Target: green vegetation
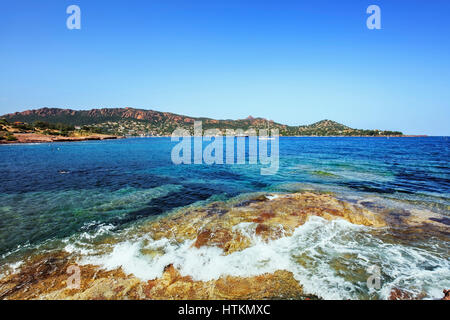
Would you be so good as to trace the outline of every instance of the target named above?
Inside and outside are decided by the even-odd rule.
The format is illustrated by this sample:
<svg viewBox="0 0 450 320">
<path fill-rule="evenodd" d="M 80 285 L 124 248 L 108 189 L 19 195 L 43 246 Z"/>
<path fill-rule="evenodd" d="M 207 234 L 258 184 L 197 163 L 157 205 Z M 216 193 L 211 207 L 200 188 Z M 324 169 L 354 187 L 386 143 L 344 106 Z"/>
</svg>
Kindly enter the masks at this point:
<svg viewBox="0 0 450 320">
<path fill-rule="evenodd" d="M 102 127 L 94 126 L 83 126 L 82 130 L 86 132 L 88 132 L 96 134 L 108 134 L 108 130 Z"/>
<path fill-rule="evenodd" d="M 59 131 L 64 132 L 74 131 L 75 129 L 74 125 L 69 125 L 62 123 L 57 123 L 55 124 L 47 122 L 39 121 L 37 121 L 33 123 L 33 126 L 36 128 L 44 130 L 44 129 L 55 130 Z"/>
<path fill-rule="evenodd" d="M 7 127 L 9 124 L 7 120 L 3 118 L 1 119 L 0 120 L 0 132 L 3 131 L 7 131 Z M 0 140 L 2 140 L 1 138 Z"/>
<path fill-rule="evenodd" d="M 25 123 L 21 124 L 17 124 L 13 123 L 12 125 L 11 123 L 11 127 L 15 129 L 19 129 L 22 132 L 31 131 L 29 130 L 34 130 L 34 127 L 31 125 Z"/>
<path fill-rule="evenodd" d="M 55 124 L 47 122 L 41 121 L 37 121 L 33 123 L 33 128 L 43 130 L 43 134 L 56 135 L 65 136 L 69 136 L 70 132 L 74 131 L 75 129 L 76 128 L 72 125 L 68 125 L 63 123 L 57 123 Z"/>
<path fill-rule="evenodd" d="M 9 133 L 4 137 L 6 141 L 16 141 L 17 139 L 15 136 Z"/>
</svg>

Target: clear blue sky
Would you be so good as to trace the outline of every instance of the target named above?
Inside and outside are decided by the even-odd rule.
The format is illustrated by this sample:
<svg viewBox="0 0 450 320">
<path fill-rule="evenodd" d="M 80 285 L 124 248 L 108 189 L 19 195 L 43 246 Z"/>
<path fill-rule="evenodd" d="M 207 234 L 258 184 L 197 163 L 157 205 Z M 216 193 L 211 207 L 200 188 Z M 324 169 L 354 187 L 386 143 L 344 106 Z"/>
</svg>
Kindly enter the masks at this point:
<svg viewBox="0 0 450 320">
<path fill-rule="evenodd" d="M 330 1 L 317 0 L 303 1 L 252 1 L 238 0 L 179 1 L 165 0 L 158 1 L 42 0 L 3 0 L 0 4 L 0 114 L 42 107 L 85 109 L 100 107 L 133 107 L 166 111 L 194 116 L 237 119 L 249 116 L 258 116 L 293 125 L 310 123 L 323 119 L 331 119 L 353 127 L 400 130 L 409 134 L 450 135 L 450 0 Z M 366 9 L 372 3 L 381 7 L 382 30 L 367 30 L 366 25 Z M 67 30 L 66 25 L 66 7 L 72 4 L 80 5 L 82 30 Z"/>
</svg>

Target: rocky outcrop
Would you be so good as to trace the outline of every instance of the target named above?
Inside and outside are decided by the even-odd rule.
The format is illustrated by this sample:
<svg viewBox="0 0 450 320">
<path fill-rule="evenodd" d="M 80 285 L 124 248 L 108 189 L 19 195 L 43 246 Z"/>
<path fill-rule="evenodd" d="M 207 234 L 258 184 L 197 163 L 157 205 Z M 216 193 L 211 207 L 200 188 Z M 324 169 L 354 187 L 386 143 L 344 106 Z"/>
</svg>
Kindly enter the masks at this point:
<svg viewBox="0 0 450 320">
<path fill-rule="evenodd" d="M 6 144 L 7 143 L 40 143 L 63 142 L 74 142 L 96 140 L 103 140 L 120 139 L 124 137 L 109 135 L 99 135 L 101 134 L 84 136 L 68 137 L 60 136 L 48 135 L 33 133 L 17 133 L 13 135 L 18 140 L 10 141 L 0 141 Z"/>
<path fill-rule="evenodd" d="M 23 267 L 19 273 L 8 276 L 0 281 L 0 299 L 83 299 L 98 300 L 121 299 L 196 299 L 318 299 L 314 296 L 303 294 L 302 288 L 290 272 L 280 270 L 272 274 L 265 274 L 254 277 L 245 278 L 228 276 L 216 280 L 206 281 L 194 281 L 188 276 L 183 276 L 171 265 L 166 266 L 162 276 L 158 279 L 147 281 L 142 281 L 132 275 L 126 275 L 121 269 L 106 271 L 91 265 L 80 266 L 80 273 L 82 277 L 79 289 L 68 289 L 67 284 L 67 268 L 75 263 L 62 253 L 58 255 L 42 258 Z"/>
<path fill-rule="evenodd" d="M 221 202 L 213 203 L 204 207 L 184 210 L 172 215 L 167 219 L 161 219 L 145 227 L 145 233 L 151 234 L 154 239 L 168 238 L 175 236 L 179 241 L 188 239 L 195 240 L 194 246 L 198 248 L 205 246 L 215 246 L 224 250 L 226 254 L 245 249 L 251 245 L 251 239 L 244 233 L 234 230 L 237 226 L 243 223 L 251 223 L 255 233 L 259 237 L 266 240 L 272 240 L 291 235 L 296 228 L 306 222 L 310 216 L 319 216 L 328 220 L 339 219 L 344 219 L 355 224 L 377 227 L 381 227 L 387 225 L 381 216 L 361 207 L 339 200 L 329 194 L 317 194 L 307 192 L 303 193 L 279 195 L 271 200 L 264 196 L 258 196 L 252 199 L 234 203 L 226 204 Z"/>
<path fill-rule="evenodd" d="M 89 264 L 78 265 L 82 279 L 79 289 L 68 289 L 68 266 L 77 265 L 79 256 L 61 250 L 31 257 L 16 271 L 5 274 L 0 280 L 0 299 L 316 299 L 317 297 L 305 294 L 300 284 L 289 271 L 281 270 L 249 277 L 223 276 L 207 281 L 195 280 L 188 275 L 183 275 L 171 264 L 166 265 L 162 275 L 148 281 L 142 280 L 132 274 L 125 273 L 121 267 L 111 270 L 106 270 L 97 265 Z M 258 237 L 258 241 L 269 241 L 292 235 L 295 229 L 303 224 L 312 216 L 319 216 L 328 220 L 343 219 L 355 224 L 370 226 L 374 228 L 383 227 L 388 223 L 383 214 L 373 212 L 357 204 L 353 204 L 340 200 L 329 194 L 303 193 L 269 195 L 257 194 L 249 198 L 238 198 L 225 202 L 216 202 L 200 207 L 188 207 L 163 217 L 151 221 L 133 230 L 133 238 L 141 238 L 145 236 L 154 240 L 165 239 L 182 243 L 188 240 L 192 243 L 192 250 L 205 247 L 218 247 L 226 255 L 243 250 L 252 246 L 253 237 Z M 416 295 L 399 288 L 393 288 L 389 298 L 393 300 L 422 299 L 427 295 Z M 150 257 L 164 253 L 150 247 L 141 249 L 141 254 Z M 120 240 L 116 236 L 103 240 L 108 246 L 129 239 L 124 234 Z M 444 291 L 445 299 L 449 299 L 449 291 Z"/>
</svg>

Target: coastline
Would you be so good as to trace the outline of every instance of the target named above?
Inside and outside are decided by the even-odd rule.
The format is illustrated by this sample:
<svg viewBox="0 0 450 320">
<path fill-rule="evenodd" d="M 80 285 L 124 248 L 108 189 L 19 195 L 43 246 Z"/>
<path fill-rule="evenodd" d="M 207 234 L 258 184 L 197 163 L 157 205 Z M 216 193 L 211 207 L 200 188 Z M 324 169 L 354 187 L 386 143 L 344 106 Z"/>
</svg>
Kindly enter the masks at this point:
<svg viewBox="0 0 450 320">
<path fill-rule="evenodd" d="M 6 145 L 11 144 L 34 144 L 38 143 L 71 142 L 76 142 L 96 140 L 107 140 L 122 139 L 126 137 L 119 136 L 100 134 L 91 135 L 87 136 L 78 136 L 68 137 L 51 135 L 47 135 L 32 133 L 15 133 L 14 136 L 17 140 L 10 141 L 0 140 L 0 144 Z"/>
</svg>

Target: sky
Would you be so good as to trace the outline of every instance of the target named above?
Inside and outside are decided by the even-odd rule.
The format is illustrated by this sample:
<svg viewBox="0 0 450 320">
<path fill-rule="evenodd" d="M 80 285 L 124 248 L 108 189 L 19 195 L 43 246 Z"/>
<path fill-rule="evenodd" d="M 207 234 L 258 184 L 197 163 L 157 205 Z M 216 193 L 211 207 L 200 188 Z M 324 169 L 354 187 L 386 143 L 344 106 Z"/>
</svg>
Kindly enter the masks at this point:
<svg viewBox="0 0 450 320">
<path fill-rule="evenodd" d="M 0 0 L 0 114 L 44 107 L 83 109 L 106 107 L 132 107 L 222 119 L 241 119 L 252 115 L 291 125 L 309 124 L 324 119 L 330 119 L 355 128 L 368 129 L 399 130 L 407 134 L 450 135 L 450 0 L 400 0 L 282 1 L 210 0 L 206 1 L 100 0 Z M 81 8 L 81 30 L 69 30 L 66 25 L 68 6 L 75 4 Z M 366 25 L 368 5 L 379 5 L 381 12 L 381 30 L 369 30 Z"/>
</svg>

